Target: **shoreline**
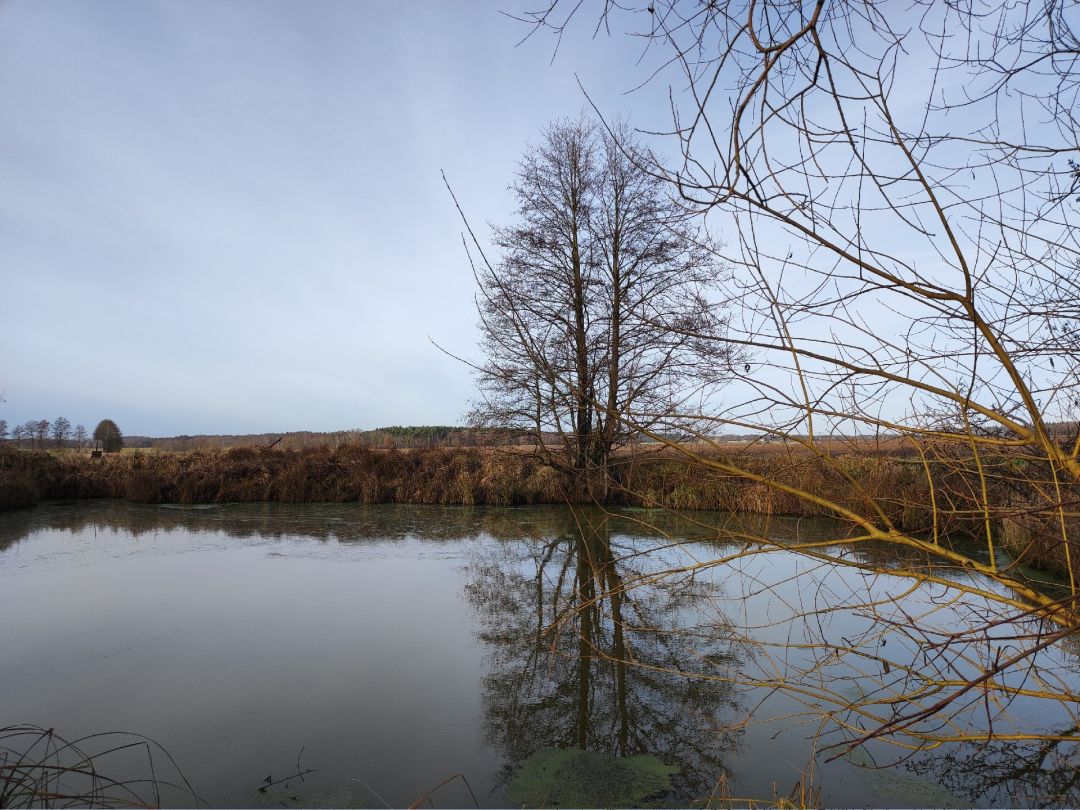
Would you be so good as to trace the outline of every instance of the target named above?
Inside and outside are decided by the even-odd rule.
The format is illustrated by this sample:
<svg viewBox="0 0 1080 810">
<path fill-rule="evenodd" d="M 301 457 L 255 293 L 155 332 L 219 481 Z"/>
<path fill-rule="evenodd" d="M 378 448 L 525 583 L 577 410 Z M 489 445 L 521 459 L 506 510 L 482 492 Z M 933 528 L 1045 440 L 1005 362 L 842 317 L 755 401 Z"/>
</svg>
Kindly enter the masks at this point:
<svg viewBox="0 0 1080 810">
<path fill-rule="evenodd" d="M 292 503 L 383 503 L 480 506 L 598 503 L 572 487 L 566 475 L 525 450 L 500 447 L 388 449 L 345 445 L 284 450 L 248 447 L 178 451 L 131 450 L 94 459 L 84 452 L 62 453 L 0 447 L 0 511 L 31 507 L 42 501 L 111 498 L 149 504 Z M 793 517 L 837 516 L 824 506 L 778 487 L 790 486 L 861 513 L 876 512 L 904 532 L 927 535 L 935 526 L 941 536 L 985 537 L 985 520 L 976 503 L 967 496 L 961 470 L 945 465 L 925 468 L 900 455 L 850 452 L 825 461 L 801 451 L 749 448 L 725 460 L 766 481 L 726 473 L 672 454 L 630 453 L 616 458 L 610 469 L 611 485 L 601 505 Z M 1052 533 L 1054 512 L 1013 499 L 1014 506 L 992 529 L 1005 550 L 1032 567 L 1067 575 L 1064 552 Z M 950 496 L 947 509 L 941 507 L 943 490 Z M 939 504 L 936 516 L 929 504 Z"/>
</svg>

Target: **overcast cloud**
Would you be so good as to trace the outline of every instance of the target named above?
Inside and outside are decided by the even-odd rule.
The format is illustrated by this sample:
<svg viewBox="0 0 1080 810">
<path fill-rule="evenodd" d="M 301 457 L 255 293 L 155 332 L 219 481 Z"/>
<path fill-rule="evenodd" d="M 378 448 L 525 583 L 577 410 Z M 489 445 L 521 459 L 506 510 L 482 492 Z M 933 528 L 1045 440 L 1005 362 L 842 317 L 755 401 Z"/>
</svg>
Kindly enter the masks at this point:
<svg viewBox="0 0 1080 810">
<path fill-rule="evenodd" d="M 637 51 L 621 37 L 590 39 L 590 26 L 579 25 L 551 65 L 553 41 L 543 35 L 515 48 L 527 28 L 499 13 L 510 3 L 107 2 L 96 0 L 0 0 L 0 389 L 7 392 L 0 413 L 10 424 L 62 415 L 91 427 L 101 418 L 114 418 L 127 434 L 226 433 L 456 423 L 473 389 L 468 369 L 431 346 L 428 335 L 452 351 L 475 354 L 473 283 L 460 242 L 460 223 L 439 174 L 445 169 L 476 225 L 509 220 L 511 200 L 505 189 L 525 145 L 552 118 L 576 114 L 586 103 L 573 77 L 577 73 L 606 114 L 660 115 L 664 87 L 627 97 Z"/>
</svg>

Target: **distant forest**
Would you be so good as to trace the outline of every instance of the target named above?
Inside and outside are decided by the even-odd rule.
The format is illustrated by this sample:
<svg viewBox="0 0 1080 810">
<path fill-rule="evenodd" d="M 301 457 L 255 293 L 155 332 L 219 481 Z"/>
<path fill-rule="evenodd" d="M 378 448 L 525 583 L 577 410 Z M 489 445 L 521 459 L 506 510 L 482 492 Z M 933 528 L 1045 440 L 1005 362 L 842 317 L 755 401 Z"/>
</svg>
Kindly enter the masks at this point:
<svg viewBox="0 0 1080 810">
<path fill-rule="evenodd" d="M 140 436 L 125 436 L 125 447 L 180 451 L 211 447 L 218 448 L 243 446 L 294 449 L 327 446 L 333 448 L 347 445 L 377 448 L 397 448 L 468 447 L 517 444 L 529 441 L 519 430 L 501 429 L 480 429 L 467 427 L 437 426 L 392 426 L 366 430 L 355 429 L 330 432 L 296 431 L 292 432 L 233 435 L 184 435 L 160 438 Z"/>
<path fill-rule="evenodd" d="M 378 448 L 423 449 L 441 447 L 482 447 L 533 444 L 533 437 L 530 432 L 507 428 L 485 428 L 439 425 L 422 426 L 390 426 L 367 430 L 354 429 L 328 432 L 296 431 L 282 433 L 190 435 L 167 437 L 124 436 L 124 446 L 130 448 L 182 451 L 204 448 L 259 447 L 274 447 L 280 449 L 304 449 L 325 446 L 331 448 L 350 446 Z M 664 437 L 674 441 L 692 441 L 696 439 L 726 442 L 772 442 L 776 438 L 753 433 L 704 437 L 680 436 L 663 432 Z M 1048 422 L 1048 431 L 1061 442 L 1075 441 L 1078 434 L 1078 422 Z M 555 443 L 560 440 L 556 433 L 544 433 L 544 443 Z M 840 441 L 856 438 L 837 434 L 832 439 Z M 648 439 L 641 439 L 641 443 L 652 444 Z M 885 434 L 878 439 L 888 438 L 893 434 Z"/>
</svg>

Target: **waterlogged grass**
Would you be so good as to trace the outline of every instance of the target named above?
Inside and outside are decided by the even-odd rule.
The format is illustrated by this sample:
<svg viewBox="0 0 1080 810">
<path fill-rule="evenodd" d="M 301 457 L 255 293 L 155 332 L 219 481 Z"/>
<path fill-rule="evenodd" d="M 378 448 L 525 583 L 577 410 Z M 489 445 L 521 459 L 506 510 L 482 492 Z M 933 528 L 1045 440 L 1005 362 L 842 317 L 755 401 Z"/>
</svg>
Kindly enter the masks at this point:
<svg viewBox="0 0 1080 810">
<path fill-rule="evenodd" d="M 679 770 L 648 754 L 621 758 L 606 753 L 569 748 L 541 750 L 523 761 L 517 774 L 507 789 L 507 800 L 512 805 L 530 807 L 571 807 L 592 808 L 655 807 L 664 805 L 664 797 L 672 790 L 671 778 Z"/>
</svg>

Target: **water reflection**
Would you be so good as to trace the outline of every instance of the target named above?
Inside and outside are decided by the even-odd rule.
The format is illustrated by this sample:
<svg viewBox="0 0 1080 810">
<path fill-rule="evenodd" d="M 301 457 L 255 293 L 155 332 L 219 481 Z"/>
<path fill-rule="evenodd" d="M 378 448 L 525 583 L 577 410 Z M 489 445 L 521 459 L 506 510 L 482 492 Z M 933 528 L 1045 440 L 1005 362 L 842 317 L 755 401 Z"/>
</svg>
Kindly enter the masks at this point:
<svg viewBox="0 0 1080 810">
<path fill-rule="evenodd" d="M 741 734 L 730 725 L 739 702 L 731 682 L 715 676 L 737 669 L 744 650 L 728 622 L 706 607 L 718 588 L 702 580 L 649 579 L 648 572 L 657 564 L 656 551 L 646 557 L 639 542 L 615 530 L 628 524 L 598 510 L 563 512 L 563 526 L 530 544 L 503 546 L 471 568 L 466 593 L 477 611 L 480 638 L 489 646 L 489 673 L 483 678 L 484 730 L 489 742 L 504 752 L 503 783 L 512 781 L 517 765 L 540 750 L 573 748 L 625 757 L 647 753 L 679 767 L 668 802 L 707 798 L 725 771 L 724 758 L 737 747 Z"/>
<path fill-rule="evenodd" d="M 922 675 L 924 649 L 904 625 L 912 610 L 947 634 L 980 620 L 980 603 L 970 598 L 954 603 L 932 586 L 913 591 L 888 573 L 896 550 L 831 547 L 828 552 L 862 564 L 858 569 L 784 551 L 738 557 L 751 538 L 765 535 L 789 544 L 843 538 L 845 526 L 825 521 L 627 510 L 614 515 L 593 509 L 261 504 L 165 507 L 106 501 L 50 505 L 0 516 L 1 609 L 20 618 L 0 631 L 5 708 L 10 718 L 80 726 L 79 734 L 119 726 L 162 737 L 215 804 L 248 806 L 266 762 L 293 761 L 302 743 L 326 791 L 367 784 L 402 807 L 454 772 L 466 773 L 482 802 L 503 806 L 524 762 L 545 749 L 580 749 L 624 760 L 647 754 L 679 768 L 665 804 L 708 798 L 722 775 L 738 796 L 764 798 L 792 787 L 823 713 L 856 703 L 875 711 Z M 819 765 L 816 776 L 827 805 L 935 805 L 954 800 L 975 804 L 1080 804 L 1074 742 L 1038 744 L 944 744 L 914 758 L 878 747 L 870 756 L 893 767 L 875 771 L 853 757 Z M 991 719 L 998 733 L 1071 724 L 1068 706 L 1033 699 Z M 1007 676 L 1018 686 L 1059 677 L 1062 691 L 1075 681 L 1076 654 L 1048 648 L 1034 667 Z M 1017 633 L 1004 628 L 953 657 L 962 675 Z M 831 703 L 801 702 L 770 687 L 777 682 L 809 684 L 837 699 Z M 958 733 L 983 727 L 989 705 L 981 698 L 953 717 Z M 221 745 L 230 749 L 233 773 L 219 773 Z M 725 564 L 694 569 L 690 563 L 726 559 Z M 959 580 L 971 573 L 936 571 Z"/>
<path fill-rule="evenodd" d="M 45 528 L 78 533 L 88 529 L 110 529 L 139 535 L 180 529 L 195 533 L 221 532 L 231 537 L 303 537 L 344 542 L 406 537 L 430 540 L 456 540 L 483 535 L 502 540 L 530 537 L 562 536 L 577 526 L 571 512 L 558 507 L 476 507 L 393 504 L 288 504 L 282 503 L 218 504 L 194 506 L 148 505 L 112 500 L 57 502 L 5 513 L 0 520 L 0 551 Z M 725 513 L 678 513 L 666 510 L 622 509 L 613 514 L 621 521 L 622 531 L 642 538 L 715 540 L 729 543 L 744 536 L 821 537 L 836 535 L 837 524 L 829 520 L 778 516 L 738 516 Z M 598 509 L 577 510 L 594 522 L 611 513 Z"/>
<path fill-rule="evenodd" d="M 1021 744 L 1002 741 L 958 747 L 933 757 L 926 757 L 908 764 L 911 771 L 935 781 L 951 792 L 973 805 L 1033 807 L 1080 807 L 1080 759 L 1072 739 L 1078 738 L 1079 729 L 1074 726 L 1057 732 L 1063 739 Z"/>
<path fill-rule="evenodd" d="M 491 510 L 397 505 L 285 504 L 280 503 L 222 504 L 195 506 L 159 506 L 100 500 L 75 504 L 55 503 L 5 514 L 0 522 L 0 551 L 41 530 L 57 530 L 79 533 L 87 529 L 108 529 L 125 532 L 137 538 L 142 535 L 178 530 L 196 533 L 219 532 L 235 538 L 260 537 L 264 538 L 301 537 L 345 542 L 411 536 L 427 539 L 454 540 L 483 533 L 492 533 L 514 525 Z"/>
</svg>

